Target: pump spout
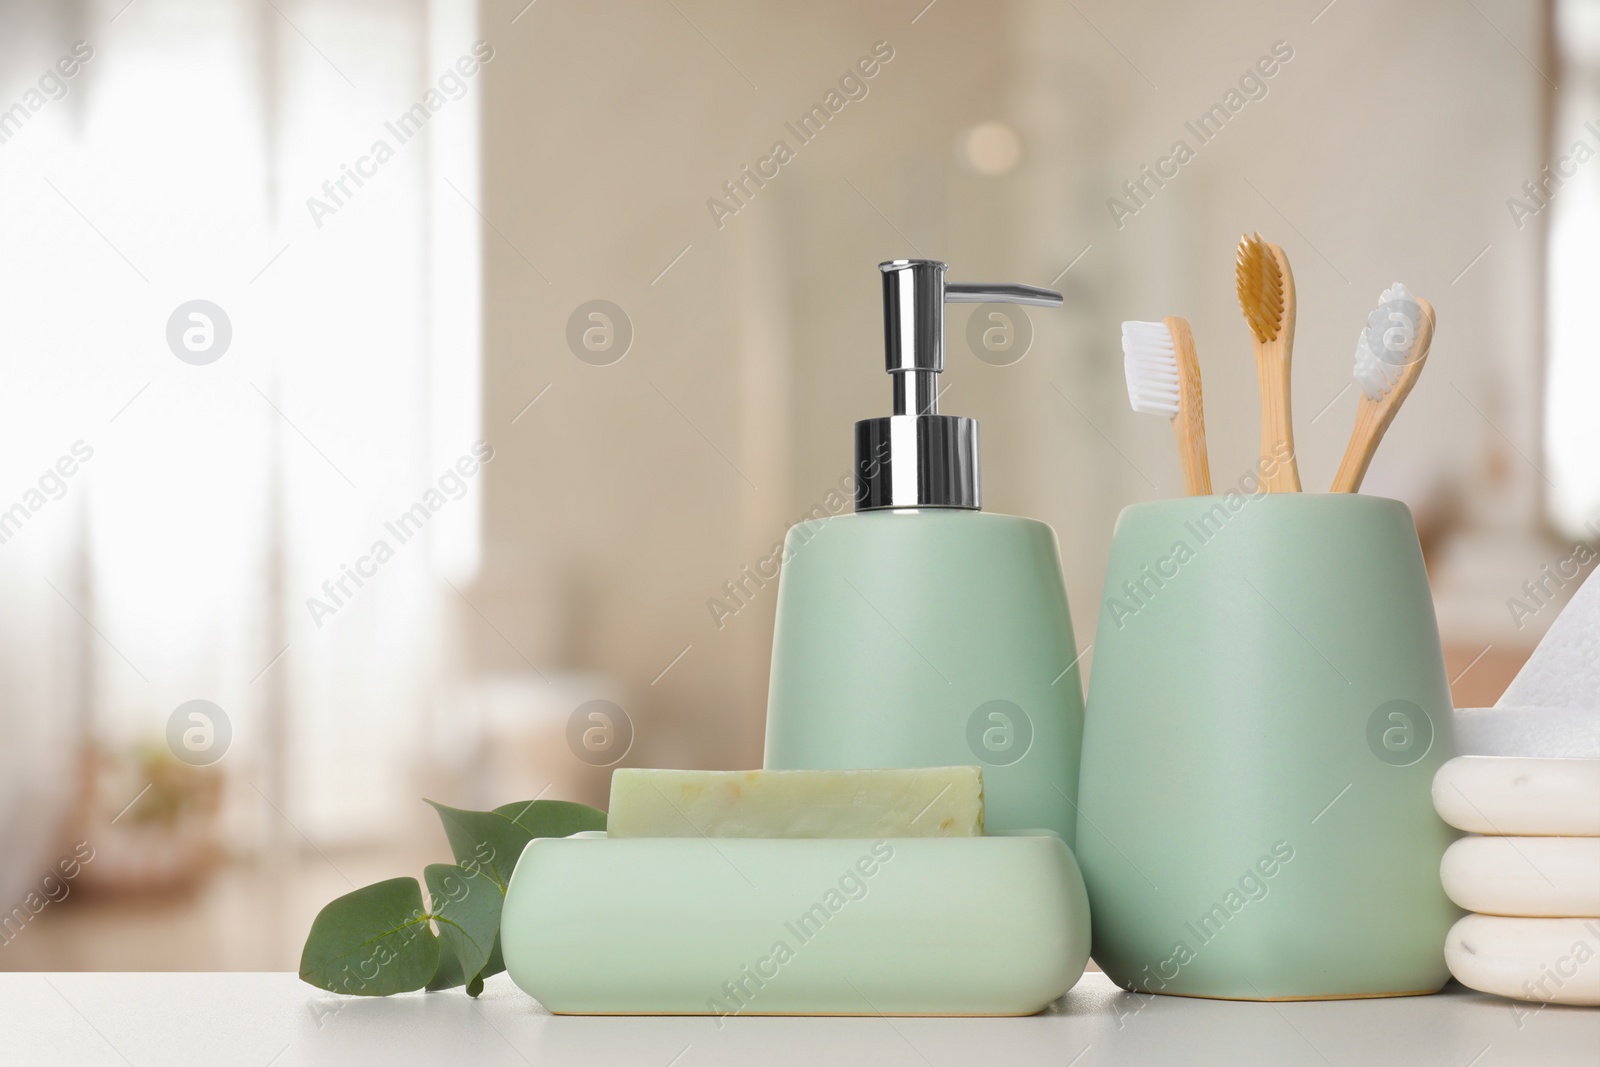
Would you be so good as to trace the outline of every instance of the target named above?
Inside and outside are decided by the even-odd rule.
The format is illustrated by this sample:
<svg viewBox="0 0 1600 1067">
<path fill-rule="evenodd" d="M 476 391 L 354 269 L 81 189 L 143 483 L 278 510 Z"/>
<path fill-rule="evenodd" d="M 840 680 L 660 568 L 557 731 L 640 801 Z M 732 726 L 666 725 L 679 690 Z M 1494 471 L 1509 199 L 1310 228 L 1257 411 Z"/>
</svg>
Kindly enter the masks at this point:
<svg viewBox="0 0 1600 1067">
<path fill-rule="evenodd" d="M 933 260 L 888 260 L 879 264 L 883 287 L 885 367 L 893 382 L 893 415 L 856 423 L 857 480 L 856 507 L 858 511 L 899 508 L 955 508 L 975 510 L 981 507 L 977 422 L 969 418 L 938 413 L 938 375 L 942 372 L 944 351 L 943 307 L 946 302 L 1003 302 L 1060 307 L 1062 295 L 1047 289 L 1017 284 L 946 284 L 946 264 Z"/>
</svg>

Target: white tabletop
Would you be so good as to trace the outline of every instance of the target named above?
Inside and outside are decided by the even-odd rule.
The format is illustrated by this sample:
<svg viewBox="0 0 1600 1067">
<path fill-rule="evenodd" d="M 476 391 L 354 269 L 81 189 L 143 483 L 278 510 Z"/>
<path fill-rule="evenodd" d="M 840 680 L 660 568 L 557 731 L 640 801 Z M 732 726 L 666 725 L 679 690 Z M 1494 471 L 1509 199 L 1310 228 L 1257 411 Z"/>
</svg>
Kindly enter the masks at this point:
<svg viewBox="0 0 1600 1067">
<path fill-rule="evenodd" d="M 375 999 L 337 998 L 313 990 L 288 973 L 2 973 L 0 977 L 0 1057 L 6 1064 L 284 1066 L 311 1064 L 607 1065 L 636 1064 L 651 1067 L 862 1063 L 878 1067 L 984 1067 L 988 1065 L 1210 1064 L 1449 1065 L 1453 1067 L 1600 1065 L 1600 1010 L 1522 1005 L 1452 987 L 1442 995 L 1365 1001 L 1264 1004 L 1137 996 L 1117 990 L 1102 974 L 1090 973 L 1068 996 L 1041 1015 L 1020 1019 L 786 1018 L 706 1018 L 553 1016 L 499 975 L 476 1002 L 459 991 Z"/>
</svg>

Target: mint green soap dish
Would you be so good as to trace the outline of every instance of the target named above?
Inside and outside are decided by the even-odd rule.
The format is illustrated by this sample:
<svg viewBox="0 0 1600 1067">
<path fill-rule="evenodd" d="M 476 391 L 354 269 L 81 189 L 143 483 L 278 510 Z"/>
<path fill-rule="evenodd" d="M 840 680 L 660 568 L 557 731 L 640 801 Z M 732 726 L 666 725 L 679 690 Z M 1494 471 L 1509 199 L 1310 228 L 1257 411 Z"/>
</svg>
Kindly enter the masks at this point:
<svg viewBox="0 0 1600 1067">
<path fill-rule="evenodd" d="M 929 839 L 778 839 L 638 838 L 610 840 L 602 832 L 529 842 L 507 890 L 501 925 L 504 960 L 514 982 L 555 1014 L 801 1015 L 1027 1015 L 1041 1010 L 1076 984 L 1088 960 L 1090 927 L 1086 892 L 1075 859 L 1060 837 L 1045 830 L 1003 836 Z"/>
</svg>

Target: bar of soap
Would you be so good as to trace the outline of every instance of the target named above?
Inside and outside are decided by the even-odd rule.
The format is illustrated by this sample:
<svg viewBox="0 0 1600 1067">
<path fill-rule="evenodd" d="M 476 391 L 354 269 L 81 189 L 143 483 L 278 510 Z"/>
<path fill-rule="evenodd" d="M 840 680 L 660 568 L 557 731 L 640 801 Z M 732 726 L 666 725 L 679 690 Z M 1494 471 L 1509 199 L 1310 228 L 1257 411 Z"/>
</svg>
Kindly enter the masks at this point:
<svg viewBox="0 0 1600 1067">
<path fill-rule="evenodd" d="M 1437 814 L 1453 827 L 1477 833 L 1506 836 L 1600 836 L 1600 759 L 1461 756 L 1446 762 L 1436 774 L 1431 788 Z"/>
<path fill-rule="evenodd" d="M 976 765 L 938 768 L 838 770 L 770 770 L 728 771 L 620 769 L 613 773 L 607 829 L 609 837 L 850 838 L 966 837 L 983 835 L 982 771 Z"/>
<path fill-rule="evenodd" d="M 1600 837 L 1506 837 L 1468 836 L 1455 841 L 1445 852 L 1441 864 L 1442 886 L 1452 901 L 1469 911 L 1502 916 L 1600 918 Z"/>
<path fill-rule="evenodd" d="M 1446 937 L 1445 958 L 1452 975 L 1469 988 L 1510 998 L 1559 1004 L 1600 1006 L 1600 956 L 1592 949 L 1600 935 L 1600 919 L 1574 918 L 1520 918 L 1469 914 L 1457 922 Z"/>
</svg>

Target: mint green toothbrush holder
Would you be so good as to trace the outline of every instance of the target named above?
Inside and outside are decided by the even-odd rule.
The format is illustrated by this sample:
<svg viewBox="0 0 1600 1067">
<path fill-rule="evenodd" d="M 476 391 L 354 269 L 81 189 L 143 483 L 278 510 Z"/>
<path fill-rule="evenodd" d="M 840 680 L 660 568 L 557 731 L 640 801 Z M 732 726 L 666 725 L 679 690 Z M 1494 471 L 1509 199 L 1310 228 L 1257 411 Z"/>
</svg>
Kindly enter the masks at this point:
<svg viewBox="0 0 1600 1067">
<path fill-rule="evenodd" d="M 1138 991 L 1248 1000 L 1374 997 L 1437 992 L 1449 979 L 1441 949 L 1446 932 L 1459 913 L 1440 889 L 1439 860 L 1455 834 L 1434 813 L 1429 788 L 1436 769 L 1453 754 L 1450 697 L 1428 583 L 1411 513 L 1401 502 L 1369 496 L 1235 493 L 1129 506 L 1117 521 L 1106 578 L 1086 713 L 1077 851 L 1090 896 L 1094 960 L 1121 986 Z"/>
</svg>

